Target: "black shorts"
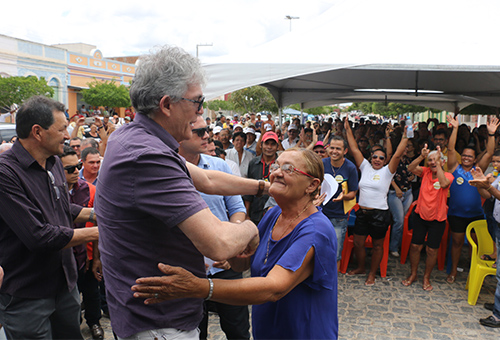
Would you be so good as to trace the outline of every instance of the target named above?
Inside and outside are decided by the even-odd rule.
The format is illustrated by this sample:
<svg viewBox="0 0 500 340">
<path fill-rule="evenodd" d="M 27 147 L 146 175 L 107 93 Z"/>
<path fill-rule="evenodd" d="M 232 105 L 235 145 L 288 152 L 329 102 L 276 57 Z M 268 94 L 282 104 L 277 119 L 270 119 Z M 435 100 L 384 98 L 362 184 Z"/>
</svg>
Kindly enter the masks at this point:
<svg viewBox="0 0 500 340">
<path fill-rule="evenodd" d="M 389 210 L 385 210 L 373 209 L 369 210 L 360 208 L 356 213 L 356 218 L 354 228 L 354 235 L 370 235 L 374 240 L 383 239 L 387 232 L 389 226 L 391 222 L 391 214 Z"/>
<path fill-rule="evenodd" d="M 465 233 L 468 225 L 472 222 L 475 221 L 485 219 L 485 217 L 483 216 L 478 216 L 470 218 L 454 216 L 448 215 L 448 219 L 450 230 L 455 233 Z"/>
<path fill-rule="evenodd" d="M 420 215 L 413 211 L 412 215 L 414 215 L 412 220 L 413 224 L 413 234 L 412 238 L 411 243 L 415 244 L 420 245 L 424 244 L 426 236 L 427 236 L 426 244 L 429 248 L 436 249 L 440 247 L 441 240 L 445 230 L 446 226 L 446 221 L 440 221 L 442 222 L 436 220 L 430 221 L 423 220 Z"/>
</svg>

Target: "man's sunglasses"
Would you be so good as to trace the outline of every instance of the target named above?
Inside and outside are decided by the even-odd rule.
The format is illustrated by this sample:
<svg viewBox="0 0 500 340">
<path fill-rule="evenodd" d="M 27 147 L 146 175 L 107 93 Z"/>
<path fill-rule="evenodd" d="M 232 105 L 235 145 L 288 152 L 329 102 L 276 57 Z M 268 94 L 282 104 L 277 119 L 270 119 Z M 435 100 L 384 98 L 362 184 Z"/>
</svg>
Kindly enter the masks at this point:
<svg viewBox="0 0 500 340">
<path fill-rule="evenodd" d="M 181 97 L 181 100 L 185 100 L 191 102 L 195 104 L 198 104 L 197 111 L 198 112 L 203 108 L 203 104 L 205 99 L 204 95 L 200 100 L 195 100 Z"/>
<path fill-rule="evenodd" d="M 203 138 L 208 131 L 209 131 L 207 127 L 203 128 L 193 129 L 192 132 L 197 134 L 199 136 L 197 137 Z"/>
<path fill-rule="evenodd" d="M 70 174 L 74 173 L 75 169 L 81 170 L 82 168 L 83 163 L 81 162 L 80 161 L 77 165 L 69 166 L 64 167 L 64 170 L 67 171 L 68 174 Z"/>
</svg>

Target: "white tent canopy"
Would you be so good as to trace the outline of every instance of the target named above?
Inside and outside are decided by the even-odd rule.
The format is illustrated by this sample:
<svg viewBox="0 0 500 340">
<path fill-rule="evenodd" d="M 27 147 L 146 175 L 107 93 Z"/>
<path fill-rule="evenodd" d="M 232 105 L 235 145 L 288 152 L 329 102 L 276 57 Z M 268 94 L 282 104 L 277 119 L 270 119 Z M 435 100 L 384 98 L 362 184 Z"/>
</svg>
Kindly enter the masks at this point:
<svg viewBox="0 0 500 340">
<path fill-rule="evenodd" d="M 253 49 L 215 59 L 204 65 L 209 77 L 206 93 L 208 99 L 253 85 L 262 85 L 268 87 L 281 108 L 298 102 L 305 108 L 356 101 L 384 101 L 408 103 L 452 111 L 463 108 L 473 103 L 500 107 L 500 44 L 495 43 L 500 31 L 496 18 L 500 12 L 500 2 L 494 0 L 462 1 L 441 0 L 412 2 L 389 0 L 348 0 L 339 2 L 321 15 L 308 30 L 293 32 Z"/>
</svg>

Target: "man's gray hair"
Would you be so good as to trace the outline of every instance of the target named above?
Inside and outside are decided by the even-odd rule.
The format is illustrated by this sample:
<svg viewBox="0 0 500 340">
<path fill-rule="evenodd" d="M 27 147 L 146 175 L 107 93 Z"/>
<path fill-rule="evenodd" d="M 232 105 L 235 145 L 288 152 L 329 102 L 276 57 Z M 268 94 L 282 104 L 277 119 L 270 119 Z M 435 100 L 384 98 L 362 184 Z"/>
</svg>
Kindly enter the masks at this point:
<svg viewBox="0 0 500 340">
<path fill-rule="evenodd" d="M 179 101 L 190 85 L 199 85 L 203 88 L 206 83 L 206 78 L 205 73 L 198 59 L 180 48 L 166 45 L 157 48 L 149 53 L 140 57 L 130 89 L 130 97 L 133 105 L 137 112 L 149 116 L 158 109 L 161 98 L 168 95 L 173 103 Z"/>
</svg>

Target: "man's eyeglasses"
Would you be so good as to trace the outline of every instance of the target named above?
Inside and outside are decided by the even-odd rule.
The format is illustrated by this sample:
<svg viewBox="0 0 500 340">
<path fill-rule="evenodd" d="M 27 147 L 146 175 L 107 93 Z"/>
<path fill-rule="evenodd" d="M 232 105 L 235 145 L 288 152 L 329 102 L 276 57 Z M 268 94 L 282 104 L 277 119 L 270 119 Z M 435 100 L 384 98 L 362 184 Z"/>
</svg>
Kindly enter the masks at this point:
<svg viewBox="0 0 500 340">
<path fill-rule="evenodd" d="M 56 196 L 56 200 L 59 200 L 60 198 L 60 191 L 58 187 L 57 187 L 55 183 L 55 179 L 51 171 L 47 170 L 47 172 L 48 174 Z"/>
<path fill-rule="evenodd" d="M 207 132 L 208 134 L 208 129 L 206 126 L 205 128 L 201 128 L 195 129 L 192 130 L 192 133 L 196 133 L 198 136 L 198 137 L 202 138 L 204 137 Z"/>
<path fill-rule="evenodd" d="M 313 151 L 318 154 L 324 154 L 327 152 L 324 150 L 321 149 Z"/>
<path fill-rule="evenodd" d="M 384 159 L 385 161 L 385 156 L 374 155 L 373 154 L 372 159 L 379 159 L 383 161 Z"/>
<path fill-rule="evenodd" d="M 315 178 L 315 177 L 294 167 L 292 164 L 287 164 L 281 165 L 281 166 L 275 163 L 274 163 L 269 166 L 270 172 L 274 172 L 281 168 L 281 170 L 283 173 L 292 174 L 293 171 L 295 171 L 303 175 L 307 176 L 311 178 Z"/>
<path fill-rule="evenodd" d="M 195 100 L 181 97 L 181 100 L 185 100 L 193 103 L 198 104 L 197 111 L 198 113 L 202 109 L 205 98 L 204 96 L 199 100 Z"/>
<path fill-rule="evenodd" d="M 77 165 L 69 166 L 64 167 L 64 170 L 67 171 L 68 174 L 70 174 L 74 173 L 75 169 L 81 170 L 82 168 L 83 163 L 81 162 L 80 161 Z"/>
</svg>

